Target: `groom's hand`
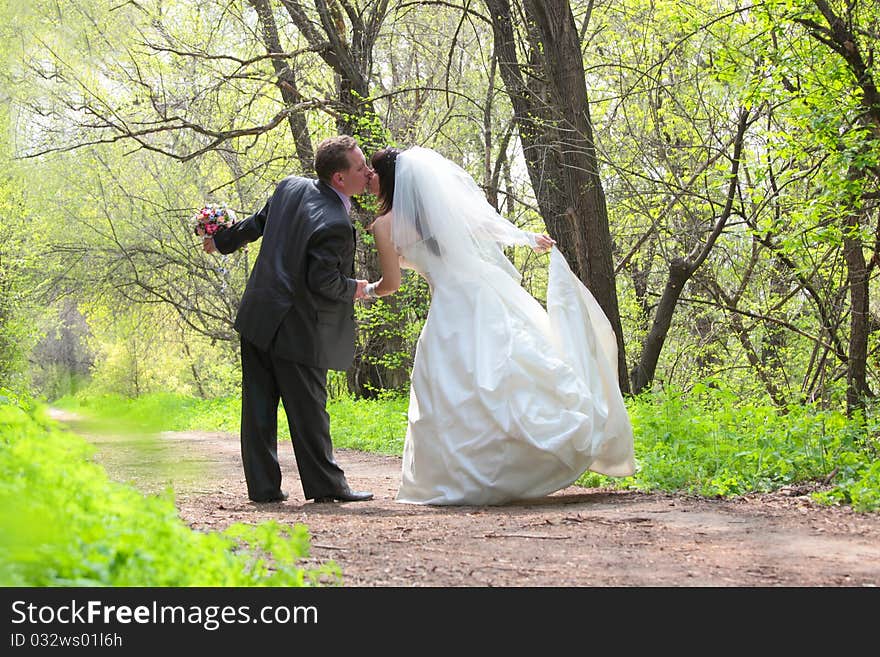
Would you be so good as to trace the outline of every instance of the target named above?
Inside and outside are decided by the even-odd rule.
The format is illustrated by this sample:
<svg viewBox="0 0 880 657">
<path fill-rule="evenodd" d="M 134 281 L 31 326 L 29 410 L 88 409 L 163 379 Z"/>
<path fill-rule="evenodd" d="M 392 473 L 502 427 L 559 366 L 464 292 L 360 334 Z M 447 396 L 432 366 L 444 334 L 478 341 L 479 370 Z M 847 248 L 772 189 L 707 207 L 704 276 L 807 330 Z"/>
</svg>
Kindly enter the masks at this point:
<svg viewBox="0 0 880 657">
<path fill-rule="evenodd" d="M 203 240 L 203 250 L 207 253 L 213 253 L 217 251 L 216 245 L 215 245 L 213 237 L 205 237 Z"/>
</svg>

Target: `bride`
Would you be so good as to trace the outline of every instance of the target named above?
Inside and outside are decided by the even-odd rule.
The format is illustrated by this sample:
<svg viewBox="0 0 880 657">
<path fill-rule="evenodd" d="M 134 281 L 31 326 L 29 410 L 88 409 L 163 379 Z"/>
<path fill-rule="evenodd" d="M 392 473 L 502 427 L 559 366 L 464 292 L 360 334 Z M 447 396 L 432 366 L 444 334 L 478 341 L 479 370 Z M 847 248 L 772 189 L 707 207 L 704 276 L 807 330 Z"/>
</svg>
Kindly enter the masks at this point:
<svg viewBox="0 0 880 657">
<path fill-rule="evenodd" d="M 383 276 L 367 286 L 366 294 L 374 298 L 395 292 L 401 283 L 400 267 L 413 268 L 429 282 L 432 303 L 415 351 L 401 479 L 397 500 L 406 503 L 487 505 L 540 497 L 572 484 L 586 469 L 614 477 L 634 474 L 633 433 L 618 383 L 616 341 L 611 326 L 593 296 L 572 272 L 549 236 L 522 231 L 494 211 L 473 179 L 459 166 L 432 150 L 414 146 L 405 150 L 386 148 L 372 156 L 373 176 L 370 187 L 380 201 L 380 214 L 372 227 Z M 529 245 L 539 253 L 551 250 L 546 310 L 520 284 L 521 276 L 501 250 L 505 245 Z"/>
</svg>

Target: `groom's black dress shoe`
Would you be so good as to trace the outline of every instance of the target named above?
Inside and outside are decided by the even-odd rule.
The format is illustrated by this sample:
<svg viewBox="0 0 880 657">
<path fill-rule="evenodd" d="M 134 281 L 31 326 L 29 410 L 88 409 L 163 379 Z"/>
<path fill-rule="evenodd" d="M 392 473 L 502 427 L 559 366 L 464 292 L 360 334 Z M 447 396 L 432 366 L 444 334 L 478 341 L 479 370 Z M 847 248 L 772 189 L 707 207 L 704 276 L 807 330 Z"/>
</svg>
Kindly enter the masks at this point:
<svg viewBox="0 0 880 657">
<path fill-rule="evenodd" d="M 279 491 L 278 493 L 270 497 L 266 498 L 255 499 L 251 498 L 251 501 L 257 503 L 273 503 L 286 501 L 289 497 L 287 493 L 283 491 Z"/>
<path fill-rule="evenodd" d="M 370 492 L 360 491 L 353 491 L 347 488 L 347 489 L 328 495 L 314 498 L 314 503 L 331 503 L 336 501 L 345 502 L 364 501 L 372 499 L 374 495 Z"/>
</svg>

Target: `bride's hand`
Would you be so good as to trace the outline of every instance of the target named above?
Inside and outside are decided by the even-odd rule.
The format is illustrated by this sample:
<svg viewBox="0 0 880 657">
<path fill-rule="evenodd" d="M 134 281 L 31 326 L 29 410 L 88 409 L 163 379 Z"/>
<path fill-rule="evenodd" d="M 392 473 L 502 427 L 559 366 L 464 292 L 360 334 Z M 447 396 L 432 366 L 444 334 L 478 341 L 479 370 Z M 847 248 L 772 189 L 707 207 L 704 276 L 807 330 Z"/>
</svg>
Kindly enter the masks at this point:
<svg viewBox="0 0 880 657">
<path fill-rule="evenodd" d="M 544 234 L 536 234 L 535 239 L 536 245 L 532 248 L 536 253 L 541 254 L 548 252 L 556 243 L 555 240 Z"/>
</svg>

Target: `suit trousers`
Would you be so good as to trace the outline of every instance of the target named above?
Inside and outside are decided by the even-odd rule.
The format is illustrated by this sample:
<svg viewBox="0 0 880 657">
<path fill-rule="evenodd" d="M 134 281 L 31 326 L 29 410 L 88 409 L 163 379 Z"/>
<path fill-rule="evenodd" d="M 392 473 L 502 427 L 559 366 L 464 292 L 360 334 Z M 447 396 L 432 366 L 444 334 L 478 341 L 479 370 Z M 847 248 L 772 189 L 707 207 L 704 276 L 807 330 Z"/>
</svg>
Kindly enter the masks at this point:
<svg viewBox="0 0 880 657">
<path fill-rule="evenodd" d="M 270 352 L 262 351 L 242 336 L 241 343 L 242 386 L 241 432 L 241 452 L 249 499 L 262 502 L 280 495 L 282 475 L 277 456 L 278 443 L 277 434 L 279 401 L 283 402 L 305 499 L 330 495 L 348 487 L 344 473 L 334 460 L 330 432 L 326 385 L 327 369 L 316 368 L 275 356 Z"/>
</svg>

